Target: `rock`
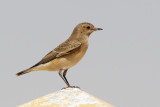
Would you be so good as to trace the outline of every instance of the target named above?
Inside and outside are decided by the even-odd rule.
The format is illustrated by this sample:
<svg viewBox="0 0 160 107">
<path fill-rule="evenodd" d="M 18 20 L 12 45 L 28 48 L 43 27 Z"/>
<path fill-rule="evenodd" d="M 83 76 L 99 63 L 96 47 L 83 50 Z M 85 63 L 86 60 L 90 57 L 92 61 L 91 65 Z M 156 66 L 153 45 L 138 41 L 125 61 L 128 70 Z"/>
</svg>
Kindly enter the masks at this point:
<svg viewBox="0 0 160 107">
<path fill-rule="evenodd" d="M 17 107 L 113 107 L 113 106 L 93 96 L 83 91 L 78 88 L 66 88 L 48 95 L 42 97 L 34 100 L 30 102 L 24 104 L 20 106 Z"/>
</svg>

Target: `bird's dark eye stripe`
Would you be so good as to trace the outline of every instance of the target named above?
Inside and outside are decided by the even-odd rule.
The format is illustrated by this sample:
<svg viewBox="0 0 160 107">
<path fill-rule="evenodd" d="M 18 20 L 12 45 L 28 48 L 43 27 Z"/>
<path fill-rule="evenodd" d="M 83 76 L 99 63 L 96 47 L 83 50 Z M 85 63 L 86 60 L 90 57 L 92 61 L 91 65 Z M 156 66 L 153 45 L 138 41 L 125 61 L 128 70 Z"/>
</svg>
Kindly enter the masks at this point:
<svg viewBox="0 0 160 107">
<path fill-rule="evenodd" d="M 87 26 L 87 29 L 90 29 L 90 26 Z"/>
</svg>

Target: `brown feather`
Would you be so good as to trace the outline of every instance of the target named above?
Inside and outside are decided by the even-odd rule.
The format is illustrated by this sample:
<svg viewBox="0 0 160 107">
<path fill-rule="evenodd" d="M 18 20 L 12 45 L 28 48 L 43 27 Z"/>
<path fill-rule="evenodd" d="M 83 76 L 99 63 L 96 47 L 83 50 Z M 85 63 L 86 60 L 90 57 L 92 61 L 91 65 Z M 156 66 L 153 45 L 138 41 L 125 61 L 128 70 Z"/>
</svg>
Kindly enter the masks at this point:
<svg viewBox="0 0 160 107">
<path fill-rule="evenodd" d="M 49 62 L 55 59 L 56 58 L 58 58 L 71 53 L 75 50 L 79 49 L 81 45 L 82 44 L 78 41 L 77 40 L 73 41 L 67 41 L 63 43 L 56 48 L 45 56 L 46 57 L 42 58 L 42 60 L 30 68 L 33 68 L 41 64 L 44 64 Z"/>
</svg>

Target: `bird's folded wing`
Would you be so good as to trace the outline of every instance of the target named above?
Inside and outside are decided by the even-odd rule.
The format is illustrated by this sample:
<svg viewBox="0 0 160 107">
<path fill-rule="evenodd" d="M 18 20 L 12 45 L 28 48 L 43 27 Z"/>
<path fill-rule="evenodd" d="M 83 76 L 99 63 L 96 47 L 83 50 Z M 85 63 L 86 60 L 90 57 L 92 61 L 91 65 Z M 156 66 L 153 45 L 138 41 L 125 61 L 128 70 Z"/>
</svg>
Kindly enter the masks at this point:
<svg viewBox="0 0 160 107">
<path fill-rule="evenodd" d="M 68 54 L 72 52 L 76 49 L 80 48 L 81 44 L 79 41 L 76 40 L 72 41 L 67 41 L 63 43 L 53 50 L 57 53 L 59 53 L 55 56 L 57 57 L 60 57 L 64 55 Z"/>
<path fill-rule="evenodd" d="M 76 41 L 67 41 L 59 45 L 59 46 L 49 53 L 43 58 L 42 59 L 42 60 L 33 66 L 31 68 L 35 67 L 41 64 L 44 64 L 50 62 L 50 61 L 63 56 L 69 54 L 73 52 L 81 47 L 81 43 L 79 41 L 75 40 Z"/>
</svg>

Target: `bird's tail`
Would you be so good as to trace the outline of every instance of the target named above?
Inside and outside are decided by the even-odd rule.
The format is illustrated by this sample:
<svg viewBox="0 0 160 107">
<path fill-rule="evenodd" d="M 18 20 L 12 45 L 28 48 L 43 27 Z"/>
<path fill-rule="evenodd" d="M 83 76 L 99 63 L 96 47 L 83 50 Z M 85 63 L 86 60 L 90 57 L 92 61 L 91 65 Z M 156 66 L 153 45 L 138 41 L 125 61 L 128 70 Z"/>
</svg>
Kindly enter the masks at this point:
<svg viewBox="0 0 160 107">
<path fill-rule="evenodd" d="M 28 69 L 27 69 L 16 74 L 18 76 L 31 72 L 33 70 L 30 68 Z"/>
</svg>

